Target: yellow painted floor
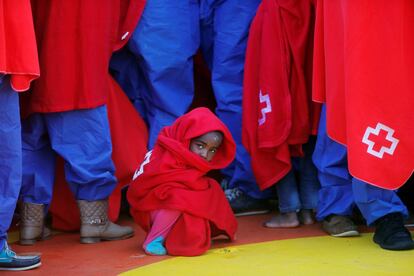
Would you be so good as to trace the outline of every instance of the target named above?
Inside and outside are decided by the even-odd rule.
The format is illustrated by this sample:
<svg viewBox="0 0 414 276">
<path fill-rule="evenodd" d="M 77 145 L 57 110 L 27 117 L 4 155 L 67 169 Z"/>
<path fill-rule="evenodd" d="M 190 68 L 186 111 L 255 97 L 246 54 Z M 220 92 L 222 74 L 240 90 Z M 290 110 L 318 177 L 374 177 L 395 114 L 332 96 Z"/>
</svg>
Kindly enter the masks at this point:
<svg viewBox="0 0 414 276">
<path fill-rule="evenodd" d="M 199 276 L 206 275 L 285 275 L 331 275 L 340 276 L 371 275 L 375 276 L 384 275 L 414 275 L 414 251 L 388 251 L 380 249 L 377 245 L 372 242 L 372 233 L 365 233 L 361 237 L 345 238 L 334 238 L 329 236 L 301 238 L 285 240 L 281 240 L 223 248 L 210 250 L 207 254 L 197 257 L 176 257 L 142 267 L 120 274 L 124 276 L 167 275 L 195 275 Z"/>
</svg>

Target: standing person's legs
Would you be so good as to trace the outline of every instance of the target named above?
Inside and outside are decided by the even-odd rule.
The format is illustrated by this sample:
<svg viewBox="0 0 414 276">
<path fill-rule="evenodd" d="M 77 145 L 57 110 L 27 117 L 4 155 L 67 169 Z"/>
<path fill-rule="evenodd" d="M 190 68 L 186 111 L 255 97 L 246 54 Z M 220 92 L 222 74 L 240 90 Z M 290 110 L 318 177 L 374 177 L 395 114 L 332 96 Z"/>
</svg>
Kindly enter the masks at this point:
<svg viewBox="0 0 414 276">
<path fill-rule="evenodd" d="M 355 225 L 349 217 L 353 214 L 354 200 L 352 190 L 352 178 L 349 174 L 347 164 L 347 155 L 346 148 L 332 140 L 328 136 L 326 130 L 326 109 L 323 105 L 320 121 L 315 149 L 313 156 L 313 160 L 315 165 L 318 170 L 318 176 L 321 186 L 319 193 L 319 199 L 316 219 L 323 222 L 323 227 L 326 232 L 333 236 L 354 236 L 359 234 Z"/>
<path fill-rule="evenodd" d="M 242 144 L 241 138 L 242 106 L 243 77 L 246 46 L 249 28 L 252 20 L 261 1 L 259 0 L 228 0 L 226 1 L 210 1 L 212 10 L 209 14 L 214 18 L 203 21 L 201 25 L 203 27 L 202 32 L 207 34 L 202 35 L 203 39 L 203 51 L 212 72 L 212 84 L 217 104 L 216 113 L 221 120 L 225 123 L 231 132 L 237 145 L 236 158 L 230 166 L 222 171 L 225 176 L 229 181 L 228 188 L 233 189 L 235 188 L 241 191 L 240 195 L 244 194 L 244 200 L 237 202 L 237 197 L 230 196 L 230 203 L 235 212 L 243 212 L 243 209 L 261 209 L 266 211 L 266 204 L 255 204 L 255 199 L 261 199 L 270 197 L 270 192 L 261 192 L 258 187 L 253 175 L 250 162 L 250 157 Z M 214 35 L 212 44 L 208 38 L 209 34 Z M 212 29 L 208 22 L 214 25 Z"/>
<path fill-rule="evenodd" d="M 288 174 L 277 183 L 275 184 L 277 192 L 279 204 L 279 209 L 280 213 L 264 224 L 265 227 L 274 228 L 290 228 L 299 226 L 299 222 L 297 212 L 302 208 L 300 200 L 299 195 L 296 179 L 292 169 Z"/>
<path fill-rule="evenodd" d="M 20 233 L 20 244 L 25 245 L 32 245 L 38 240 L 44 239 L 50 236 L 49 230 L 44 227 L 44 217 L 47 209 L 52 199 L 54 181 L 55 177 L 55 166 L 56 158 L 55 154 L 51 148 L 48 134 L 44 118 L 42 114 L 34 114 L 23 121 L 22 126 L 23 172 L 22 181 L 20 210 L 21 214 Z"/>
<path fill-rule="evenodd" d="M 312 155 L 314 151 L 315 147 L 316 139 L 313 135 L 309 139 L 308 143 L 303 146 L 305 155 L 303 158 L 299 158 L 298 162 L 299 182 L 298 188 L 300 197 L 300 200 L 302 204 L 302 209 L 300 212 L 300 219 L 303 224 L 310 224 L 314 223 L 314 211 L 316 210 L 318 203 L 318 196 L 320 188 L 320 184 L 318 178 L 318 173 L 316 168 L 312 160 Z"/>
<path fill-rule="evenodd" d="M 114 240 L 128 238 L 134 234 L 131 227 L 122 227 L 112 223 L 108 219 L 108 198 L 117 183 L 114 165 L 111 158 L 112 146 L 106 106 L 101 106 L 96 108 L 53 113 L 44 115 L 48 130 L 53 150 L 64 159 L 65 176 L 68 183 L 77 200 L 81 215 L 81 243 L 94 243 L 103 240 Z"/>
<path fill-rule="evenodd" d="M 21 183 L 21 164 L 22 160 L 21 149 L 21 141 L 18 96 L 18 94 L 12 91 L 8 84 L 8 80 L 4 80 L 0 79 L 0 161 L 0 200 L 1 204 L 0 213 L 0 250 L 4 249 L 7 239 L 7 230 L 9 229 L 14 213 L 19 194 Z"/>
<path fill-rule="evenodd" d="M 193 58 L 199 46 L 199 0 L 183 0 L 179 1 L 163 0 L 149 0 L 146 4 L 142 17 L 129 43 L 129 48 L 137 58 L 145 80 L 145 88 L 141 94 L 148 113 L 145 117 L 149 126 L 149 148 L 152 148 L 159 132 L 163 127 L 169 125 L 177 118 L 187 111 L 192 101 L 194 93 Z"/>
<path fill-rule="evenodd" d="M 408 230 L 404 225 L 404 217 L 408 218 L 408 210 L 396 193 L 396 191 L 388 190 L 373 186 L 355 178 L 353 180 L 353 188 L 355 201 L 358 206 L 368 225 L 374 225 L 376 229 L 374 237 L 374 242 L 375 242 L 385 249 L 394 250 L 406 250 L 414 248 L 414 243 Z"/>
<path fill-rule="evenodd" d="M 0 213 L 0 270 L 26 270 L 41 266 L 40 256 L 18 256 L 8 247 L 7 240 L 7 233 L 13 217 L 21 186 L 22 166 L 22 155 L 21 130 L 18 94 L 11 89 L 8 77 L 0 76 L 0 164 L 0 200 L 1 204 Z"/>
</svg>

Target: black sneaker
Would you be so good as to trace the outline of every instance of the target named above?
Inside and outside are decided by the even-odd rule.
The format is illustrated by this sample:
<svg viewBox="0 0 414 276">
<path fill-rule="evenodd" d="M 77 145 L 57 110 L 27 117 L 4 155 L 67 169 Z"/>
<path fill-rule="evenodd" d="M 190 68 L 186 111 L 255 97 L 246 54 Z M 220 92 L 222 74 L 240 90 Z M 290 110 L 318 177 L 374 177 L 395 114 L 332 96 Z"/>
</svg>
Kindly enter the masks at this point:
<svg viewBox="0 0 414 276">
<path fill-rule="evenodd" d="M 0 270 L 16 271 L 20 271 L 32 269 L 40 266 L 41 265 L 41 261 L 40 256 L 28 255 L 26 256 L 18 255 L 10 249 L 6 243 L 4 247 L 0 252 Z"/>
<path fill-rule="evenodd" d="M 229 189 L 225 190 L 225 194 L 235 215 L 238 216 L 244 216 L 251 215 L 264 214 L 270 212 L 269 204 L 268 204 L 267 200 L 253 198 L 245 194 L 238 188 Z"/>
<path fill-rule="evenodd" d="M 375 222 L 376 230 L 373 238 L 374 242 L 378 244 L 381 248 L 389 250 L 407 250 L 414 249 L 414 242 L 408 229 L 404 226 L 404 222 L 403 217 L 401 213 L 391 213 L 382 217 Z"/>
</svg>

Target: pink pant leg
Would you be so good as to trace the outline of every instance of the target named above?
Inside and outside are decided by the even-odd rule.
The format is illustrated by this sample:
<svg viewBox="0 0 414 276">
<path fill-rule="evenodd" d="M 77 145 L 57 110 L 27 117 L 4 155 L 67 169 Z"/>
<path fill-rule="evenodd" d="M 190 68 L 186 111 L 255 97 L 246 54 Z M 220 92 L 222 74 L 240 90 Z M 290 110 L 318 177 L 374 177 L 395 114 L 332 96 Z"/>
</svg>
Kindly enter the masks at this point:
<svg viewBox="0 0 414 276">
<path fill-rule="evenodd" d="M 144 249 L 147 244 L 156 238 L 161 236 L 165 239 L 174 224 L 177 220 L 182 212 L 174 210 L 160 209 L 161 210 L 151 211 L 151 221 L 152 225 L 150 230 L 143 244 Z"/>
</svg>

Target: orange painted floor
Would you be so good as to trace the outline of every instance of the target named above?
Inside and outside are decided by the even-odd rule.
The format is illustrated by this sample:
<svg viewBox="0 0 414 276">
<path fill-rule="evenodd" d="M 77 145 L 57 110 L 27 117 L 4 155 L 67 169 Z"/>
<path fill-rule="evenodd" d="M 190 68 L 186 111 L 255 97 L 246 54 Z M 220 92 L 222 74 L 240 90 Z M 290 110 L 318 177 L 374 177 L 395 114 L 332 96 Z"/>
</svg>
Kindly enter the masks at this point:
<svg viewBox="0 0 414 276">
<path fill-rule="evenodd" d="M 127 240 L 111 242 L 102 242 L 97 244 L 87 245 L 79 243 L 79 233 L 56 233 L 50 240 L 38 242 L 33 246 L 20 246 L 14 242 L 18 233 L 10 233 L 10 238 L 12 249 L 19 253 L 30 252 L 42 252 L 42 266 L 37 269 L 20 273 L 26 275 L 114 275 L 148 264 L 164 260 L 170 257 L 157 257 L 145 255 L 140 246 L 144 238 L 144 232 L 133 223 L 132 219 L 123 219 L 120 224 L 133 226 L 137 232 L 133 238 Z M 242 217 L 238 218 L 239 224 L 239 228 L 236 242 L 230 243 L 219 240 L 213 242 L 213 248 L 253 243 L 267 241 L 288 239 L 304 237 L 326 236 L 318 224 L 307 226 L 302 226 L 292 229 L 270 229 L 262 227 L 262 223 L 266 220 L 270 218 L 270 214 L 266 215 Z M 1 272 L 1 275 L 16 275 L 16 272 L 8 273 Z M 363 228 L 363 232 L 369 231 L 370 229 Z"/>
</svg>

